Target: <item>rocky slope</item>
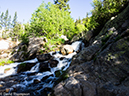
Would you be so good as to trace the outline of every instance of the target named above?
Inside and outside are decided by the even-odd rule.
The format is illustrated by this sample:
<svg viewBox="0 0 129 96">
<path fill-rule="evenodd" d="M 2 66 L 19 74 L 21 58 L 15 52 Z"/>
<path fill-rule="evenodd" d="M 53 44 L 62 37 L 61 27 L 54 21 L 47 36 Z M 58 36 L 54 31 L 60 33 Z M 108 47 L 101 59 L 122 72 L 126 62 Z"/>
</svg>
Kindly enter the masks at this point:
<svg viewBox="0 0 129 96">
<path fill-rule="evenodd" d="M 71 65 L 68 69 L 67 72 L 69 76 L 66 80 L 61 82 L 57 85 L 55 86 L 54 90 L 54 94 L 57 96 L 129 96 L 129 45 L 129 4 L 126 9 L 122 12 L 116 16 L 111 18 L 105 25 L 103 29 L 101 31 L 96 37 L 88 39 L 89 41 L 89 46 L 85 48 L 78 54 L 73 58 Z"/>
</svg>

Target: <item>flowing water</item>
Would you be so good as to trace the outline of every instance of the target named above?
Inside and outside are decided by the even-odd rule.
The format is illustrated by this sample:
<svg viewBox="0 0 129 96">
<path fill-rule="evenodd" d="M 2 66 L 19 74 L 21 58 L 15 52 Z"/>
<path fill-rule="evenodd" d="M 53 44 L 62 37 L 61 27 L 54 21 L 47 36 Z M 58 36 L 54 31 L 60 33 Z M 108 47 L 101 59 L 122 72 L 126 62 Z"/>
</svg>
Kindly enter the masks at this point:
<svg viewBox="0 0 129 96">
<path fill-rule="evenodd" d="M 74 52 L 70 54 L 66 55 L 63 55 L 59 52 L 50 52 L 49 54 L 55 58 L 53 59 L 58 61 L 58 63 L 56 67 L 51 67 L 49 63 L 48 64 L 49 69 L 50 67 L 50 71 L 40 72 L 39 71 L 39 67 L 41 63 L 39 62 L 37 58 L 30 60 L 18 63 L 9 64 L 9 65 L 0 66 L 0 85 L 8 85 L 9 87 L 9 94 L 16 96 L 20 94 L 24 96 L 46 96 L 47 93 L 51 91 L 51 89 L 54 85 L 56 80 L 58 80 L 58 77 L 56 77 L 55 72 L 60 71 L 61 74 L 63 70 L 64 71 L 69 67 L 73 56 L 77 54 L 77 52 L 80 48 L 81 45 L 81 50 L 84 46 L 85 45 L 81 42 L 83 41 L 77 41 L 73 43 L 70 45 L 74 48 Z M 30 70 L 23 72 L 17 73 L 18 68 L 17 66 L 22 63 L 35 63 L 35 64 Z M 6 69 L 10 69 L 6 72 L 5 71 Z M 44 63 L 47 62 L 49 61 L 44 61 Z M 3 96 L 6 95 L 5 93 Z M 62 58 L 64 59 L 59 59 Z"/>
</svg>

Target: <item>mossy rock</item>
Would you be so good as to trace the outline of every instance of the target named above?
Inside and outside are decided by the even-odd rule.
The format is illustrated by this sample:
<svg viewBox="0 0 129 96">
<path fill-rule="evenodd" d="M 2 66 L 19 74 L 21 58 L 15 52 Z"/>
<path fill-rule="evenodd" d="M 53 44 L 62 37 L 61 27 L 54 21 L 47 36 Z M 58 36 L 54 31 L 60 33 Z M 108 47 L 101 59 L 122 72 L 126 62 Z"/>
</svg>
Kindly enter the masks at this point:
<svg viewBox="0 0 129 96">
<path fill-rule="evenodd" d="M 30 70 L 36 63 L 22 63 L 18 65 L 17 73 L 18 73 Z"/>
<path fill-rule="evenodd" d="M 55 74 L 57 78 L 58 76 L 58 80 L 56 81 L 56 85 L 57 84 L 62 81 L 66 80 L 69 76 L 67 72 L 62 70 L 59 71 L 58 70 Z"/>
<path fill-rule="evenodd" d="M 112 32 L 117 32 L 115 31 L 116 29 L 119 35 L 119 32 L 122 32 L 117 30 L 122 30 L 122 25 L 126 22 L 124 21 L 129 20 L 129 4 L 125 9 L 124 11 L 123 11 L 112 19 L 112 18 L 105 24 L 103 28 L 98 35 L 98 36 L 95 37 L 95 39 L 101 39 L 99 38 L 103 35 L 107 35 L 106 34 L 110 33 L 110 29 L 114 28 L 115 30 Z"/>
</svg>

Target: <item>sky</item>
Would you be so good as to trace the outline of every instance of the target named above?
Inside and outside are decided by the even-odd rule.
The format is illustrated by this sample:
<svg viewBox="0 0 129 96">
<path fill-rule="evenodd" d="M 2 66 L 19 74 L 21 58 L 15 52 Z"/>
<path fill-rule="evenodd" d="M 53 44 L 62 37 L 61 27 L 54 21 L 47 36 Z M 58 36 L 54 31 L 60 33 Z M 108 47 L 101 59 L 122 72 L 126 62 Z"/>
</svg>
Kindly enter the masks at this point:
<svg viewBox="0 0 129 96">
<path fill-rule="evenodd" d="M 4 12 L 5 13 L 8 8 L 9 14 L 10 16 L 11 14 L 11 18 L 13 18 L 15 13 L 16 11 L 18 16 L 18 21 L 24 23 L 29 22 L 29 21 L 31 18 L 32 14 L 39 6 L 42 2 L 43 0 L 0 0 L 0 12 Z M 75 20 L 80 18 L 81 19 L 86 17 L 86 13 L 91 11 L 89 10 L 92 10 L 92 5 L 91 7 L 92 0 L 69 0 L 68 5 L 69 3 L 71 13 L 71 17 Z M 45 4 L 46 3 L 50 2 L 54 3 L 54 0 L 44 0 Z"/>
</svg>

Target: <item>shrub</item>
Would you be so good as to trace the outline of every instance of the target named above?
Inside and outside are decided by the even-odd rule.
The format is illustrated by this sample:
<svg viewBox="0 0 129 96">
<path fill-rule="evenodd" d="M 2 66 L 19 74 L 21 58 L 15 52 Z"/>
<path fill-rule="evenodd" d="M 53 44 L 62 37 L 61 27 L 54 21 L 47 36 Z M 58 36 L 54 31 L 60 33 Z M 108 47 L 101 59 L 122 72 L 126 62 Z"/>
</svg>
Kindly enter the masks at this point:
<svg viewBox="0 0 129 96">
<path fill-rule="evenodd" d="M 70 39 L 72 35 L 73 37 L 74 32 L 75 24 L 74 26 L 74 21 L 71 17 L 68 11 L 63 10 L 65 9 L 60 10 L 60 9 L 54 6 L 57 6 L 50 3 L 46 4 L 43 2 L 32 15 L 31 22 L 30 21 L 30 26 L 29 33 L 33 33 L 33 35 L 38 36 L 44 36 L 48 38 L 46 39 L 51 39 L 55 40 L 60 37 L 60 36 L 64 34 L 65 35 L 67 35 Z"/>
<path fill-rule="evenodd" d="M 1 59 L 0 62 L 0 66 L 5 66 L 3 65 L 8 64 L 15 63 L 13 61 L 5 59 Z"/>
</svg>

